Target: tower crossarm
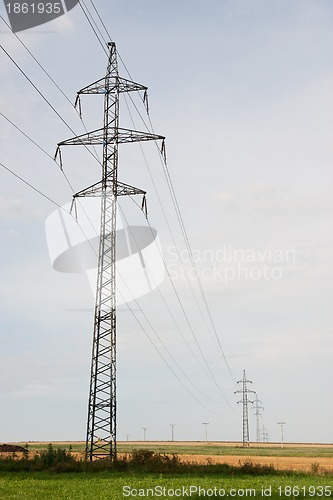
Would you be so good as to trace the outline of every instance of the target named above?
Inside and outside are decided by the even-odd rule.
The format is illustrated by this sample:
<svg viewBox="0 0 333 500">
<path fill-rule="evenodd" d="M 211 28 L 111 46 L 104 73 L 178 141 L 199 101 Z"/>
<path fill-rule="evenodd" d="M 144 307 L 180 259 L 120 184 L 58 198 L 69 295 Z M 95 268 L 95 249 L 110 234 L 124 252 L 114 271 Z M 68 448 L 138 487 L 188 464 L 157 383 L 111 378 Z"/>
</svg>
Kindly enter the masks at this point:
<svg viewBox="0 0 333 500">
<path fill-rule="evenodd" d="M 97 197 L 108 196 L 114 193 L 114 186 L 112 182 L 108 185 L 105 190 L 103 181 L 100 181 L 80 191 L 73 195 L 72 209 L 75 205 L 75 199 L 82 197 Z M 141 195 L 142 197 L 141 209 L 144 214 L 146 218 L 148 217 L 146 196 L 147 192 L 139 188 L 117 181 L 116 186 L 116 197 L 121 196 L 132 196 Z"/>
<path fill-rule="evenodd" d="M 164 136 L 146 132 L 142 132 L 130 129 L 118 128 L 117 134 L 112 134 L 114 128 L 111 128 L 108 136 L 108 140 L 110 144 L 114 143 L 121 144 L 136 142 L 165 140 Z M 104 145 L 105 139 L 105 129 L 101 128 L 90 132 L 76 136 L 58 143 L 57 148 L 57 153 L 62 146 L 71 145 L 71 146 L 76 145 Z"/>
<path fill-rule="evenodd" d="M 256 393 L 256 391 L 248 389 L 246 386 L 245 388 L 240 390 L 234 391 L 235 395 L 237 393 Z"/>
<path fill-rule="evenodd" d="M 73 195 L 73 198 L 84 197 L 98 197 L 102 196 L 105 192 L 102 181 L 100 181 L 80 191 Z M 122 183 L 117 180 L 116 195 L 121 196 L 127 195 L 132 196 L 137 195 L 141 195 L 145 196 L 147 193 L 143 190 L 127 184 Z M 106 191 L 106 195 L 108 194 L 108 188 L 111 194 L 113 189 L 111 182 Z"/>
<path fill-rule="evenodd" d="M 126 79 L 118 76 L 106 78 L 104 77 L 83 88 L 77 92 L 77 96 L 80 96 L 82 94 L 104 94 L 107 92 L 114 92 L 116 88 L 121 93 L 126 93 L 136 91 L 140 91 L 147 92 L 148 89 L 149 88 L 143 85 Z"/>
<path fill-rule="evenodd" d="M 249 403 L 253 404 L 254 402 L 246 398 L 246 403 Z M 244 404 L 244 400 L 240 400 L 236 402 L 238 403 L 236 404 Z"/>
</svg>

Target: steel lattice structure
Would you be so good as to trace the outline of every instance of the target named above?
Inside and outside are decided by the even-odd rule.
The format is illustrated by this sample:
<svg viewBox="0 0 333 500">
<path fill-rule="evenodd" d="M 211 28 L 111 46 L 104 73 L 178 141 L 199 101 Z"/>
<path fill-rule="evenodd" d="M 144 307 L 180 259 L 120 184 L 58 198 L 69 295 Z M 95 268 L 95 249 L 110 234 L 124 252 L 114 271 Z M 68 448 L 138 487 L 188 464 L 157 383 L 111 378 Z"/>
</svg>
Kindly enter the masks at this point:
<svg viewBox="0 0 333 500">
<path fill-rule="evenodd" d="M 84 94 L 100 94 L 104 96 L 104 121 L 103 128 L 59 142 L 57 152 L 61 155 L 61 147 L 66 145 L 103 146 L 102 175 L 101 180 L 74 195 L 74 200 L 79 197 L 92 196 L 101 197 L 100 237 L 96 297 L 95 303 L 93 340 L 86 440 L 86 458 L 90 460 L 94 458 L 103 458 L 116 459 L 116 416 L 117 410 L 116 387 L 116 233 L 117 197 L 127 195 L 143 195 L 143 207 L 145 207 L 145 191 L 118 181 L 118 144 L 155 140 L 162 140 L 162 149 L 164 149 L 164 137 L 159 135 L 119 127 L 119 94 L 138 91 L 143 93 L 145 103 L 147 98 L 147 87 L 120 77 L 118 73 L 117 54 L 116 46 L 113 42 L 109 44 L 109 55 L 106 76 L 80 90 L 77 94 L 76 105 L 81 113 L 80 96 Z"/>
<path fill-rule="evenodd" d="M 249 433 L 248 412 L 248 403 L 254 403 L 248 399 L 248 393 L 255 393 L 255 391 L 248 389 L 247 384 L 253 382 L 246 379 L 246 373 L 244 369 L 243 374 L 243 379 L 237 382 L 238 384 L 242 384 L 242 388 L 234 393 L 241 393 L 243 397 L 238 403 L 241 403 L 243 407 L 243 443 L 243 447 L 249 446 Z"/>
<path fill-rule="evenodd" d="M 254 403 L 255 405 L 253 409 L 255 410 L 254 414 L 256 417 L 256 438 L 257 442 L 260 442 L 260 421 L 259 416 L 260 418 L 261 414 L 259 410 L 263 410 L 265 409 L 261 406 L 259 406 L 259 403 L 262 403 L 262 401 L 258 399 L 258 395 L 256 394 L 255 400 Z"/>
</svg>

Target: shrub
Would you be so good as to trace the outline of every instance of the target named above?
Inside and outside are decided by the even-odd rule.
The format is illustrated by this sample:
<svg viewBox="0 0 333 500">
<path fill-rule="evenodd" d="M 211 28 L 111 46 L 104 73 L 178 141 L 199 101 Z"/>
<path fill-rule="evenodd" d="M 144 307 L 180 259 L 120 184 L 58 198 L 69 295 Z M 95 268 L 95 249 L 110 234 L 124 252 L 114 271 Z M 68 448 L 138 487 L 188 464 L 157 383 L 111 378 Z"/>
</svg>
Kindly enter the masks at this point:
<svg viewBox="0 0 333 500">
<path fill-rule="evenodd" d="M 164 454 L 156 453 L 151 450 L 143 449 L 135 450 L 130 454 L 130 456 L 128 463 L 128 467 L 136 469 L 140 468 L 146 471 L 157 472 L 162 472 L 173 471 L 181 469 L 182 464 L 180 462 L 178 456 L 174 454 L 170 457 L 169 455 Z"/>
<path fill-rule="evenodd" d="M 260 475 L 271 474 L 277 471 L 275 469 L 273 465 L 273 464 L 266 465 L 256 464 L 251 461 L 252 460 L 247 460 L 242 463 L 243 462 L 239 461 L 239 470 L 241 473 L 253 475 Z"/>
</svg>

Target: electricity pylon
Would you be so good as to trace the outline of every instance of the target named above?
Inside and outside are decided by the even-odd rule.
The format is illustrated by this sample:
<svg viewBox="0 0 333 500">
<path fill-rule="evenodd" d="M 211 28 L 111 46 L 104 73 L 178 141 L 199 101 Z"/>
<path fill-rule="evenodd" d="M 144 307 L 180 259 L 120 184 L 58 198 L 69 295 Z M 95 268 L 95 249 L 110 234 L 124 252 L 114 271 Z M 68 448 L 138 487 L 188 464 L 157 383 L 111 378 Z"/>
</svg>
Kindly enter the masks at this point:
<svg viewBox="0 0 333 500">
<path fill-rule="evenodd" d="M 108 44 L 109 50 L 108 64 L 105 76 L 77 92 L 76 105 L 81 113 L 80 95 L 85 94 L 100 94 L 104 96 L 104 125 L 100 129 L 59 142 L 57 151 L 61 159 L 60 148 L 66 145 L 103 146 L 102 177 L 100 181 L 75 194 L 73 200 L 79 197 L 93 196 L 101 198 L 101 214 L 96 297 L 95 303 L 93 340 L 86 440 L 86 459 L 103 458 L 116 459 L 116 414 L 117 410 L 116 391 L 116 217 L 118 196 L 133 195 L 142 195 L 143 199 L 142 208 L 145 208 L 145 191 L 118 181 L 118 167 L 119 145 L 135 142 L 162 140 L 162 152 L 164 148 L 164 136 L 119 127 L 119 94 L 133 92 L 143 92 L 143 100 L 147 103 L 147 87 L 120 77 L 118 73 L 117 54 L 116 46 L 113 42 Z"/>
<path fill-rule="evenodd" d="M 252 381 L 246 379 L 246 373 L 244 369 L 243 374 L 243 379 L 237 382 L 238 384 L 242 384 L 242 388 L 234 393 L 241 393 L 243 397 L 236 403 L 241 403 L 243 406 L 243 447 L 249 446 L 249 434 L 248 413 L 248 403 L 254 403 L 248 399 L 248 393 L 255 393 L 255 391 L 248 389 L 247 386 L 248 383 L 252 383 Z"/>
<path fill-rule="evenodd" d="M 256 434 L 257 442 L 260 442 L 260 421 L 259 416 L 260 418 L 261 414 L 259 410 L 263 410 L 265 409 L 261 406 L 259 406 L 259 403 L 262 403 L 262 401 L 258 399 L 258 395 L 256 394 L 254 405 L 255 405 L 253 409 L 255 410 L 254 414 L 256 417 Z"/>
<path fill-rule="evenodd" d="M 263 424 L 263 426 L 261 430 L 260 437 L 261 435 L 261 441 L 264 442 L 268 442 L 269 440 L 269 435 L 267 431 L 267 430 Z"/>
</svg>

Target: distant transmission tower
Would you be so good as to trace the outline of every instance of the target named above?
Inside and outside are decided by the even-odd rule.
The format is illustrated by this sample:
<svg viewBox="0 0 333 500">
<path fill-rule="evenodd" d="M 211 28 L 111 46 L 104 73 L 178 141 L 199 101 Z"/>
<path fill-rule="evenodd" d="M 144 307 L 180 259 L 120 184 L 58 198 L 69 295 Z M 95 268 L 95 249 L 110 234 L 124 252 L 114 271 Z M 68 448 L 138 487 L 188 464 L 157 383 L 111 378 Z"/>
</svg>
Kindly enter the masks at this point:
<svg viewBox="0 0 333 500">
<path fill-rule="evenodd" d="M 117 196 L 143 195 L 143 207 L 145 207 L 145 191 L 118 181 L 118 145 L 151 140 L 163 140 L 162 149 L 164 149 L 164 137 L 159 135 L 119 127 L 119 94 L 138 91 L 143 93 L 143 101 L 147 103 L 147 87 L 120 77 L 118 73 L 117 54 L 116 46 L 113 42 L 108 44 L 109 54 L 107 69 L 105 76 L 77 92 L 76 105 L 81 113 L 80 94 L 100 94 L 104 96 L 104 125 L 100 129 L 60 142 L 57 151 L 60 155 L 60 148 L 65 145 L 102 146 L 103 150 L 102 169 L 102 177 L 100 181 L 75 194 L 73 201 L 79 197 L 93 196 L 101 198 L 101 212 L 97 284 L 94 319 L 94 326 L 86 442 L 86 458 L 90 460 L 94 458 L 103 458 L 116 459 L 116 413 L 117 409 L 116 394 L 116 218 Z"/>
<path fill-rule="evenodd" d="M 253 409 L 255 410 L 254 414 L 256 417 L 256 436 L 257 442 L 260 442 L 260 421 L 259 417 L 261 416 L 260 409 L 262 410 L 265 409 L 261 406 L 259 406 L 259 403 L 262 403 L 262 401 L 258 399 L 258 395 L 256 394 L 254 405 L 255 405 Z"/>
<path fill-rule="evenodd" d="M 248 389 L 247 386 L 248 383 L 252 383 L 252 381 L 246 379 L 246 373 L 244 369 L 243 374 L 243 379 L 237 382 L 238 384 L 242 384 L 242 388 L 234 393 L 242 393 L 242 399 L 237 402 L 243 404 L 243 447 L 249 446 L 249 433 L 248 412 L 248 402 L 253 403 L 253 401 L 248 400 L 248 393 L 255 393 L 255 391 Z"/>
<path fill-rule="evenodd" d="M 260 433 L 261 441 L 264 442 L 268 442 L 269 440 L 269 435 L 267 431 L 267 430 L 264 425 L 263 426 Z"/>
</svg>

